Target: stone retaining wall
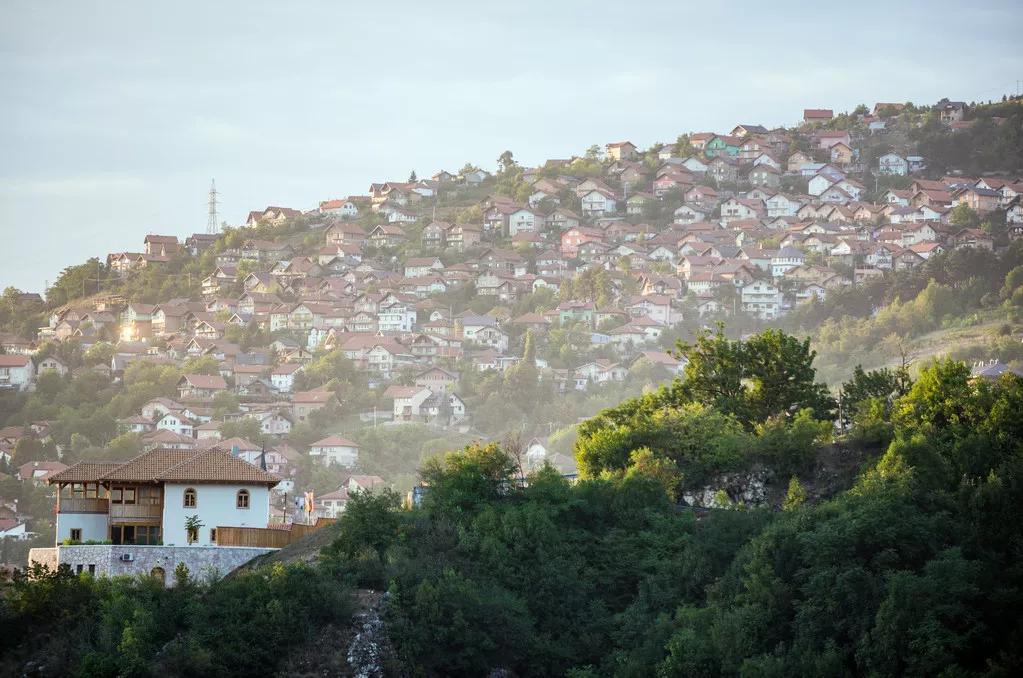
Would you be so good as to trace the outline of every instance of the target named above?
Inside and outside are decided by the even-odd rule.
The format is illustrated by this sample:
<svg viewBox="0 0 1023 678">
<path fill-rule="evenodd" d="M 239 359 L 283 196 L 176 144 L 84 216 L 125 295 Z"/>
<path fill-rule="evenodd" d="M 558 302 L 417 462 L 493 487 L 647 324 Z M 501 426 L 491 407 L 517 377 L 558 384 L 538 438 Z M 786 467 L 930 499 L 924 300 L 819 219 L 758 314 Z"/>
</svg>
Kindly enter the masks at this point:
<svg viewBox="0 0 1023 678">
<path fill-rule="evenodd" d="M 74 571 L 91 573 L 97 576 L 151 575 L 157 567 L 163 570 L 164 580 L 169 587 L 173 584 L 173 573 L 178 564 L 183 562 L 193 577 L 213 580 L 222 577 L 258 556 L 271 552 L 278 549 L 250 547 L 102 545 L 76 545 L 72 546 L 60 546 L 55 549 L 33 549 L 29 559 L 48 563 L 53 567 L 54 556 L 47 552 L 55 552 L 56 563 L 69 565 Z"/>
</svg>

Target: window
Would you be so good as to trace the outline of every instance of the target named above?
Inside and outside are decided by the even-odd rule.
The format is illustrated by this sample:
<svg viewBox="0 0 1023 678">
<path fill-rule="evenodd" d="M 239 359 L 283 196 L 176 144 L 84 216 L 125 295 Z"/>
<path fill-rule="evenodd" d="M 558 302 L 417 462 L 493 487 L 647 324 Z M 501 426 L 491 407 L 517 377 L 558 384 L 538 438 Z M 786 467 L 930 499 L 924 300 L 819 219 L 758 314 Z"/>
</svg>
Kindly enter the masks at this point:
<svg viewBox="0 0 1023 678">
<path fill-rule="evenodd" d="M 240 509 L 248 509 L 250 504 L 250 496 L 248 490 L 241 490 L 237 492 L 236 503 L 236 507 Z"/>
<path fill-rule="evenodd" d="M 96 570 L 96 565 L 94 564 L 89 564 L 88 567 L 88 571 L 90 575 L 94 575 Z"/>
<path fill-rule="evenodd" d="M 81 564 L 77 564 L 76 567 L 76 573 L 78 574 L 82 574 L 83 570 L 83 565 Z"/>
<path fill-rule="evenodd" d="M 70 539 L 73 541 L 80 542 L 82 538 L 82 530 L 79 528 L 74 528 L 70 530 Z"/>
<path fill-rule="evenodd" d="M 218 543 L 217 542 L 217 529 L 215 528 L 211 528 L 210 531 L 210 542 L 214 544 Z"/>
<path fill-rule="evenodd" d="M 183 504 L 184 508 L 195 508 L 197 505 L 197 495 L 195 489 L 191 488 L 187 488 L 184 492 L 183 499 Z"/>
</svg>

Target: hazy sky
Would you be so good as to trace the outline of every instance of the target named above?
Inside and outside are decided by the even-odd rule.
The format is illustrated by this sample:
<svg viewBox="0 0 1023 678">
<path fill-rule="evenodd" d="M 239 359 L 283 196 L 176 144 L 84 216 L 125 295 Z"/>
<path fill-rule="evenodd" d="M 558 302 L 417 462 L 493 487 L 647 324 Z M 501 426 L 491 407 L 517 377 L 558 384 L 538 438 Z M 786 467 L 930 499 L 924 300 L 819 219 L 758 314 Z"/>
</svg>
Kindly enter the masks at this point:
<svg viewBox="0 0 1023 678">
<path fill-rule="evenodd" d="M 0 0 L 0 232 L 7 247 L 0 260 L 0 283 L 38 291 L 65 266 L 113 251 L 139 251 L 145 232 L 185 235 L 206 229 L 206 192 L 212 176 L 222 193 L 221 219 L 237 225 L 249 210 L 272 204 L 308 209 L 323 199 L 365 192 L 371 181 L 404 180 L 414 168 L 421 177 L 471 161 L 490 169 L 505 148 L 526 164 L 582 152 L 589 145 L 628 138 L 642 147 L 690 131 L 728 131 L 735 123 L 794 124 L 805 106 L 850 110 L 859 102 L 999 98 L 1023 80 L 1023 2 L 871 2 L 818 4 L 786 2 L 595 2 L 514 0 L 493 8 L 486 2 L 132 2 L 60 2 Z"/>
</svg>

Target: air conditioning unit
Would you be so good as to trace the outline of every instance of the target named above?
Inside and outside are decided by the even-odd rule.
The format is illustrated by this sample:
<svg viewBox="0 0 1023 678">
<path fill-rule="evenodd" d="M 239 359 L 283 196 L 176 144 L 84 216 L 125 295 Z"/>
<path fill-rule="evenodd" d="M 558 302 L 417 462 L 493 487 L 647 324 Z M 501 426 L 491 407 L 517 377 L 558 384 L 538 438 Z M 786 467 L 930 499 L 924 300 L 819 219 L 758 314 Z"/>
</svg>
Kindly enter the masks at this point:
<svg viewBox="0 0 1023 678">
<path fill-rule="evenodd" d="M 119 556 L 119 560 L 123 562 L 132 562 L 134 559 L 134 555 L 131 553 L 125 553 Z"/>
</svg>

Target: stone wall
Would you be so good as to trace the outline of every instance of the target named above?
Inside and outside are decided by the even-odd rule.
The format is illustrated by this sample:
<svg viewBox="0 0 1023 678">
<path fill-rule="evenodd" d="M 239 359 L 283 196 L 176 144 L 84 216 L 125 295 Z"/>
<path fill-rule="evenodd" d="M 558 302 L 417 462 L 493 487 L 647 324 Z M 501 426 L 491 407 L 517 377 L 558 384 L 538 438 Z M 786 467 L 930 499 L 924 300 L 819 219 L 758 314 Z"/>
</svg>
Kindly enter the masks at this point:
<svg viewBox="0 0 1023 678">
<path fill-rule="evenodd" d="M 57 549 L 55 548 L 34 548 L 29 550 L 29 563 L 37 562 L 49 568 L 51 571 L 56 569 L 57 565 Z"/>
<path fill-rule="evenodd" d="M 75 571 L 92 573 L 97 576 L 150 575 L 157 568 L 162 568 L 167 586 L 173 585 L 173 573 L 178 564 L 183 562 L 195 578 L 215 579 L 220 578 L 256 557 L 277 550 L 268 548 L 238 547 L 107 545 L 76 545 L 72 546 L 60 546 L 55 549 L 38 549 L 33 551 L 55 551 L 58 564 L 67 564 Z M 127 555 L 131 560 L 121 559 Z"/>
</svg>

